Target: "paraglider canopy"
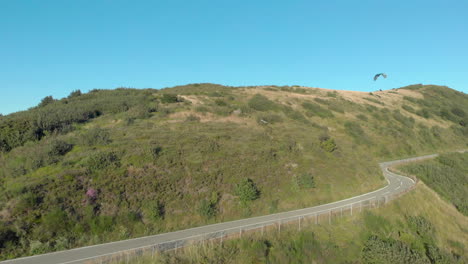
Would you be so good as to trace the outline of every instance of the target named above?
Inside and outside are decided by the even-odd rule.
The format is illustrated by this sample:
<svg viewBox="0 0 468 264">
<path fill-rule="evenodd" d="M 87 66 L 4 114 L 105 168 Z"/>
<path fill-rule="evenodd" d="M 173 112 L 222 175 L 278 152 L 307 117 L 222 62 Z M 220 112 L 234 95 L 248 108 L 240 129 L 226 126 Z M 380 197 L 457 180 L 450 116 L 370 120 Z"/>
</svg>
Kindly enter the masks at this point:
<svg viewBox="0 0 468 264">
<path fill-rule="evenodd" d="M 375 82 L 380 76 L 384 76 L 382 77 L 387 78 L 387 75 L 384 73 L 379 73 L 375 75 L 373 79 L 374 79 Z"/>
</svg>

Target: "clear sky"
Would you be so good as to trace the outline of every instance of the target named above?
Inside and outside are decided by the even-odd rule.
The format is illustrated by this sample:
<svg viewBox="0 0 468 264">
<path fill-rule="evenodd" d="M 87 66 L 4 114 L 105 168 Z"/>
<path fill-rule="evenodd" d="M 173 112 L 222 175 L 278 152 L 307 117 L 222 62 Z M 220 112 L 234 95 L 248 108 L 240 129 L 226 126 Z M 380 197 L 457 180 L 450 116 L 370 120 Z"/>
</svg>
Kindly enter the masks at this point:
<svg viewBox="0 0 468 264">
<path fill-rule="evenodd" d="M 468 0 L 462 0 L 342 0 L 304 1 L 246 0 L 201 0 L 187 1 L 173 0 L 136 1 L 100 0 L 52 1 L 0 0 L 0 113 L 5 114 L 34 106 L 45 96 L 64 97 L 77 88 L 84 92 L 96 88 L 134 87 L 139 88 L 159 88 L 190 83 L 208 82 L 234 86 L 243 85 L 299 85 L 334 89 L 368 91 L 393 88 L 416 83 L 445 85 L 460 91 L 468 92 Z M 387 79 L 372 81 L 373 74 L 382 72 L 389 74 Z"/>
</svg>

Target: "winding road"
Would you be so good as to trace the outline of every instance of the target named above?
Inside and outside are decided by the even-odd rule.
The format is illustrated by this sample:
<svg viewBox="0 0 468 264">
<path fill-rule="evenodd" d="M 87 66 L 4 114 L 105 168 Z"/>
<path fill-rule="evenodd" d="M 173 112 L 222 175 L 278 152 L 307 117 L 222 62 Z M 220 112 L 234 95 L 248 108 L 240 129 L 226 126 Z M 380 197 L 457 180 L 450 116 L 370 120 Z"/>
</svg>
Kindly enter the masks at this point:
<svg viewBox="0 0 468 264">
<path fill-rule="evenodd" d="M 19 264 L 62 264 L 81 263 L 115 255 L 125 252 L 152 247 L 153 245 L 162 244 L 167 245 L 166 249 L 173 249 L 184 245 L 187 241 L 205 239 L 210 237 L 210 234 L 214 234 L 211 238 L 218 238 L 240 233 L 241 236 L 243 230 L 256 229 L 277 223 L 286 222 L 291 219 L 299 220 L 299 226 L 301 217 L 308 217 L 315 216 L 326 213 L 332 214 L 333 210 L 348 209 L 352 213 L 353 208 L 357 208 L 361 209 L 364 203 L 373 199 L 376 201 L 383 200 L 385 203 L 390 198 L 407 191 L 415 185 L 415 181 L 407 177 L 390 172 L 388 168 L 395 165 L 403 163 L 432 158 L 438 156 L 436 154 L 418 157 L 380 163 L 380 166 L 388 183 L 385 187 L 368 193 L 335 202 L 307 208 L 291 211 L 243 219 L 198 227 L 167 233 L 120 241 L 72 249 L 40 255 L 19 258 L 0 262 L 2 264 L 10 263 Z"/>
</svg>

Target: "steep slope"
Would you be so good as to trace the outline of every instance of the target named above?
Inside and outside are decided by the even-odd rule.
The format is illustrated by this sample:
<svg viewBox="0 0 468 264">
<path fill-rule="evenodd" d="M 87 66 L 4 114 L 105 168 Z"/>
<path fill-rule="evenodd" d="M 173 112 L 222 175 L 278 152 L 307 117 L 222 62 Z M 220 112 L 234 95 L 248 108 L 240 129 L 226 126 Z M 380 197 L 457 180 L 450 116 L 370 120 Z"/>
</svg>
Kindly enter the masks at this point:
<svg viewBox="0 0 468 264">
<path fill-rule="evenodd" d="M 33 254 L 179 229 L 209 223 L 321 204 L 376 189 L 384 184 L 377 165 L 377 161 L 465 147 L 468 143 L 467 115 L 468 96 L 445 87 L 417 85 L 388 91 L 369 93 L 338 91 L 300 87 L 230 87 L 208 84 L 195 84 L 159 90 L 118 89 L 110 91 L 96 90 L 86 94 L 76 92 L 61 100 L 44 99 L 38 107 L 0 118 L 0 180 L 2 184 L 0 191 L 0 250 L 4 258 Z M 250 178 L 250 184 L 240 184 L 243 178 Z"/>
</svg>

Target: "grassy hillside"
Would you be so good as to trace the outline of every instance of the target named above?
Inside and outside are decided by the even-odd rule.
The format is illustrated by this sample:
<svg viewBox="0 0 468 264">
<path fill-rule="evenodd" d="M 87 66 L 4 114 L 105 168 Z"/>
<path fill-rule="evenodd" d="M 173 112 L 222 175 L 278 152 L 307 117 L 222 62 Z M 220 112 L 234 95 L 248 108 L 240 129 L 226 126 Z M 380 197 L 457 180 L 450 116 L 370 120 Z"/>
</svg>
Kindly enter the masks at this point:
<svg viewBox="0 0 468 264">
<path fill-rule="evenodd" d="M 76 91 L 61 100 L 45 97 L 38 106 L 26 111 L 0 117 L 0 257 L 8 258 L 175 230 L 210 223 L 316 205 L 348 197 L 375 189 L 385 184 L 376 162 L 384 160 L 461 148 L 468 146 L 468 96 L 445 87 L 416 85 L 388 91 L 368 93 L 297 87 L 228 87 L 210 84 L 195 84 L 159 90 L 145 89 L 94 90 L 86 94 Z"/>
</svg>

